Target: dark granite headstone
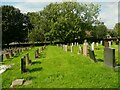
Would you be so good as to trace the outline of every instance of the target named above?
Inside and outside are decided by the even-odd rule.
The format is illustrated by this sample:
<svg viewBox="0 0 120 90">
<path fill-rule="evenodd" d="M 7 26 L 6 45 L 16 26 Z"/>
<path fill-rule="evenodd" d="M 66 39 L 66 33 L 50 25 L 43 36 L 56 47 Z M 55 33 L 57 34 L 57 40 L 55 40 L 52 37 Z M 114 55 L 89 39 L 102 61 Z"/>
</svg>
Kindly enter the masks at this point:
<svg viewBox="0 0 120 90">
<path fill-rule="evenodd" d="M 25 57 L 24 55 L 21 59 L 21 73 L 23 73 L 27 71 L 26 68 L 26 62 Z"/>
<path fill-rule="evenodd" d="M 89 55 L 92 61 L 93 60 L 94 62 L 98 62 L 97 61 L 95 57 L 94 51 L 90 49 L 88 49 L 89 53 Z"/>
<path fill-rule="evenodd" d="M 115 55 L 115 49 L 114 49 L 107 47 L 105 48 L 104 49 L 104 61 L 105 65 L 109 66 L 110 67 L 115 67 L 116 66 Z"/>
<path fill-rule="evenodd" d="M 0 57 L 0 62 L 3 62 L 3 54 L 1 54 Z"/>
</svg>

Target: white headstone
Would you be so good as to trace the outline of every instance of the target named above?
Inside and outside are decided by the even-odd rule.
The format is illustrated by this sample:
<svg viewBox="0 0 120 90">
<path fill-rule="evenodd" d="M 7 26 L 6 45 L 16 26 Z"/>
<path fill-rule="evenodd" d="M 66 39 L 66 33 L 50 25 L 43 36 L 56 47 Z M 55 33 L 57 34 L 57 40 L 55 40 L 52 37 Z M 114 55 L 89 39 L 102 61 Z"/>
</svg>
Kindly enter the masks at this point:
<svg viewBox="0 0 120 90">
<path fill-rule="evenodd" d="M 90 45 L 92 46 L 92 50 L 94 51 L 94 42 Z"/>
<path fill-rule="evenodd" d="M 101 40 L 100 42 L 101 46 L 103 42 Z"/>
<path fill-rule="evenodd" d="M 78 47 L 78 43 L 77 41 L 77 45 Z"/>
<path fill-rule="evenodd" d="M 73 42 L 72 45 L 73 47 Z"/>
<path fill-rule="evenodd" d="M 73 46 L 71 46 L 71 52 L 73 52 Z"/>
<path fill-rule="evenodd" d="M 110 48 L 111 46 L 111 41 L 108 41 L 109 45 Z"/>
<path fill-rule="evenodd" d="M 98 47 L 98 42 L 96 44 Z"/>
<path fill-rule="evenodd" d="M 67 45 L 64 45 L 65 49 L 66 53 L 67 51 Z"/>
</svg>

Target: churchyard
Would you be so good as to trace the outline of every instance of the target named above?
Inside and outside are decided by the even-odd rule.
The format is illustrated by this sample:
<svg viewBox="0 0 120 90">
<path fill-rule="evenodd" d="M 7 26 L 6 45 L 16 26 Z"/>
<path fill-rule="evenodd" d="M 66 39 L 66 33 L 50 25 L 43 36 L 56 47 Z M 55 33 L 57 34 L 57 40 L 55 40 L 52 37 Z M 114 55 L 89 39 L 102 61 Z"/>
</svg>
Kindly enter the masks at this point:
<svg viewBox="0 0 120 90">
<path fill-rule="evenodd" d="M 105 48 L 106 47 L 100 44 L 102 43 L 97 43 L 93 42 L 88 44 L 86 40 L 84 44 L 73 43 L 67 44 L 69 45 L 59 44 L 53 45 L 39 46 L 22 48 L 18 48 L 4 49 L 2 53 L 4 54 L 3 56 L 3 60 L 1 61 L 2 65 L 7 65 L 8 68 L 4 69 L 6 70 L 1 71 L 2 81 L 2 87 L 5 88 L 116 88 L 119 86 L 118 79 L 118 70 L 119 66 L 118 57 L 118 46 L 114 42 L 111 46 L 111 44 L 108 45 L 107 50 L 109 48 L 108 52 Z M 111 49 L 110 48 L 114 48 L 116 50 Z"/>
</svg>

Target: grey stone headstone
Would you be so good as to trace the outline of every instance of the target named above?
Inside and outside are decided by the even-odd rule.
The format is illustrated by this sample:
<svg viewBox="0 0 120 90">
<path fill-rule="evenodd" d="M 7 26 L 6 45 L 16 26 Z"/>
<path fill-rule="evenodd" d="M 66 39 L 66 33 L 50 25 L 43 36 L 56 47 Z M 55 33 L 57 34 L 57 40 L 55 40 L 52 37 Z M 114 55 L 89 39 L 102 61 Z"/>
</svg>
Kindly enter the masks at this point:
<svg viewBox="0 0 120 90">
<path fill-rule="evenodd" d="M 114 49 L 107 47 L 105 48 L 104 49 L 104 61 L 105 65 L 106 65 L 113 68 L 114 67 L 116 66 L 115 55 L 115 49 Z"/>
<path fill-rule="evenodd" d="M 92 61 L 93 60 L 94 62 L 98 62 L 97 61 L 95 57 L 94 51 L 90 49 L 88 49 L 89 53 L 89 55 Z"/>
<path fill-rule="evenodd" d="M 27 52 L 26 57 L 26 65 L 31 65 L 32 62 L 31 61 L 29 58 L 29 54 Z"/>
<path fill-rule="evenodd" d="M 23 73 L 27 71 L 26 68 L 26 62 L 25 57 L 24 55 L 21 59 L 21 73 Z"/>
</svg>

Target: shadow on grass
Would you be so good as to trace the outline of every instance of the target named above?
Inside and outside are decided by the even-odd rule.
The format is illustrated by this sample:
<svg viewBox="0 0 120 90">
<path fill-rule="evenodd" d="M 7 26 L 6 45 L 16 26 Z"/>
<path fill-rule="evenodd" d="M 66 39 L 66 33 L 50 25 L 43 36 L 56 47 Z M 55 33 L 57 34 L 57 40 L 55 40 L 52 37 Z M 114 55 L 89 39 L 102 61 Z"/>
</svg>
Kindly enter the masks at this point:
<svg viewBox="0 0 120 90">
<path fill-rule="evenodd" d="M 104 62 L 105 61 L 101 59 L 97 59 L 99 63 L 100 62 Z"/>
<path fill-rule="evenodd" d="M 30 72 L 30 73 L 38 71 L 40 71 L 44 68 L 41 67 L 39 68 L 34 68 L 28 71 Z"/>
<path fill-rule="evenodd" d="M 31 63 L 33 64 L 41 64 L 41 61 L 35 61 L 33 62 Z"/>
</svg>

